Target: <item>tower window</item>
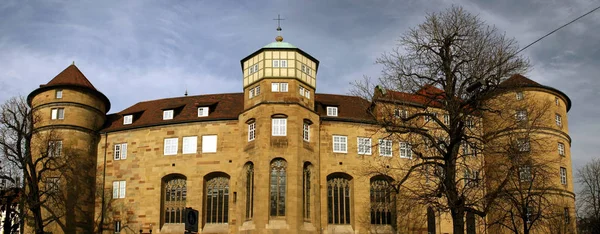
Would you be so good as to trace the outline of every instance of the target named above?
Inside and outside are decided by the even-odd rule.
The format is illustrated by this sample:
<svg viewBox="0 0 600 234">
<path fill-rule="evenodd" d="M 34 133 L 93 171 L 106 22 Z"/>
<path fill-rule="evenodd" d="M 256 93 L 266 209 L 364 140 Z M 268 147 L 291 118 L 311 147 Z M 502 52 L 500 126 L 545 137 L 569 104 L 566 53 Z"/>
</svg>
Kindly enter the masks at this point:
<svg viewBox="0 0 600 234">
<path fill-rule="evenodd" d="M 287 163 L 284 159 L 279 158 L 275 159 L 271 162 L 270 169 L 270 216 L 285 216 L 286 191 L 287 177 L 286 175 Z"/>
<path fill-rule="evenodd" d="M 167 138 L 165 139 L 164 140 L 164 155 L 173 155 L 177 154 L 178 150 L 178 138 Z"/>
<path fill-rule="evenodd" d="M 532 181 L 532 177 L 531 168 L 530 166 L 522 166 L 520 167 L 519 168 L 519 178 L 521 182 L 530 182 Z"/>
<path fill-rule="evenodd" d="M 114 160 L 123 160 L 127 158 L 127 143 L 122 143 L 120 144 L 115 144 L 114 146 L 114 150 L 113 155 Z"/>
<path fill-rule="evenodd" d="M 198 117 L 205 117 L 209 115 L 209 107 L 199 107 L 198 110 Z"/>
<path fill-rule="evenodd" d="M 562 167 L 560 167 L 560 174 L 561 184 L 566 185 L 567 183 L 567 172 L 566 168 Z"/>
<path fill-rule="evenodd" d="M 283 82 L 279 83 L 274 82 L 273 84 L 272 82 L 272 92 L 288 92 L 288 83 Z"/>
<path fill-rule="evenodd" d="M 327 112 L 327 116 L 338 116 L 338 108 L 336 107 L 328 107 L 326 108 Z"/>
<path fill-rule="evenodd" d="M 517 110 L 516 113 L 516 120 L 520 122 L 523 121 L 527 121 L 527 111 L 525 110 Z"/>
<path fill-rule="evenodd" d="M 272 136 L 285 136 L 287 135 L 286 131 L 287 127 L 287 119 L 283 118 L 273 118 L 272 121 Z"/>
<path fill-rule="evenodd" d="M 555 114 L 555 121 L 557 126 L 561 127 L 562 125 L 562 118 L 559 114 Z"/>
<path fill-rule="evenodd" d="M 309 75 L 311 75 L 311 69 L 307 66 L 303 64 L 301 66 L 301 71 Z"/>
<path fill-rule="evenodd" d="M 564 144 L 559 142 L 558 145 L 558 149 L 559 155 L 564 156 L 565 154 L 565 146 Z"/>
<path fill-rule="evenodd" d="M 311 182 L 312 166 L 310 163 L 306 162 L 303 168 L 303 216 L 305 221 L 309 221 L 310 223 L 310 208 L 311 204 L 310 200 L 311 194 Z"/>
<path fill-rule="evenodd" d="M 246 192 L 246 212 L 245 217 L 247 220 L 252 219 L 253 215 L 253 208 L 254 186 L 254 175 L 253 164 L 252 162 L 248 162 L 245 166 L 246 178 L 246 182 L 245 186 Z"/>
<path fill-rule="evenodd" d="M 256 123 L 254 122 L 249 124 L 248 125 L 248 141 L 253 141 L 255 139 L 256 127 Z"/>
<path fill-rule="evenodd" d="M 522 91 L 518 91 L 520 92 L 516 92 L 516 99 L 518 100 L 522 100 L 524 99 L 524 95 Z"/>
<path fill-rule="evenodd" d="M 253 64 L 255 65 L 251 65 L 249 68 L 249 74 L 253 74 L 253 73 L 257 72 L 259 67 L 258 64 Z"/>
<path fill-rule="evenodd" d="M 279 67 L 279 60 L 273 60 L 272 63 L 273 67 Z"/>
<path fill-rule="evenodd" d="M 55 120 L 58 119 L 64 119 L 64 108 L 52 108 L 51 111 L 51 119 Z"/>
<path fill-rule="evenodd" d="M 48 156 L 51 157 L 57 157 L 61 156 L 62 150 L 62 141 L 58 140 L 53 140 L 55 141 L 49 141 L 48 150 Z"/>
<path fill-rule="evenodd" d="M 123 124 L 125 125 L 132 124 L 133 116 L 134 115 L 125 115 L 123 118 Z"/>
<path fill-rule="evenodd" d="M 558 106 L 560 105 L 560 101 L 558 97 L 555 97 L 555 105 Z"/>
<path fill-rule="evenodd" d="M 310 138 L 310 125 L 308 123 L 304 123 L 303 126 L 303 140 L 308 142 Z"/>
<path fill-rule="evenodd" d="M 530 143 L 528 138 L 519 138 L 521 139 L 517 139 L 517 143 L 518 151 L 521 152 L 529 152 L 530 150 Z"/>
<path fill-rule="evenodd" d="M 58 192 L 59 190 L 59 186 L 60 178 L 58 177 L 47 177 L 45 181 L 46 192 L 50 194 L 54 194 Z"/>
<path fill-rule="evenodd" d="M 173 119 L 174 111 L 175 110 L 164 110 L 163 113 L 163 120 L 169 120 Z"/>
<path fill-rule="evenodd" d="M 59 90 L 56 90 L 55 96 L 57 99 L 61 99 L 63 95 L 63 90 L 61 89 L 57 89 Z"/>
<path fill-rule="evenodd" d="M 342 136 L 334 135 L 333 138 L 333 152 L 336 153 L 347 153 L 347 136 Z"/>
<path fill-rule="evenodd" d="M 273 67 L 288 67 L 287 60 L 274 60 L 272 61 Z"/>
</svg>

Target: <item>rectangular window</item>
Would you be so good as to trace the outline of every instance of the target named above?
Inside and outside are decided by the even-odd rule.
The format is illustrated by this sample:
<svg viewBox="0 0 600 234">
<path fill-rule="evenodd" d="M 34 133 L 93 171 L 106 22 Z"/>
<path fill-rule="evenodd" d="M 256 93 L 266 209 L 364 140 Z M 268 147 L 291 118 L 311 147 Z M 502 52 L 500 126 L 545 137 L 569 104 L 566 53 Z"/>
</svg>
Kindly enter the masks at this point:
<svg viewBox="0 0 600 234">
<path fill-rule="evenodd" d="M 178 138 L 167 138 L 165 139 L 164 140 L 164 155 L 173 155 L 177 154 L 178 150 Z"/>
<path fill-rule="evenodd" d="M 567 183 L 567 173 L 566 168 L 562 167 L 560 167 L 560 172 L 561 184 L 566 185 Z"/>
<path fill-rule="evenodd" d="M 517 140 L 517 146 L 519 151 L 522 152 L 529 152 L 530 150 L 530 143 L 528 138 L 521 138 Z"/>
<path fill-rule="evenodd" d="M 257 86 L 254 88 L 255 92 L 255 96 L 258 96 L 260 93 L 260 86 L 261 85 Z"/>
<path fill-rule="evenodd" d="M 308 99 L 310 99 L 310 94 L 311 94 L 310 90 L 306 89 L 305 90 L 305 97 Z"/>
<path fill-rule="evenodd" d="M 209 115 L 209 107 L 198 107 L 198 117 L 205 117 Z"/>
<path fill-rule="evenodd" d="M 347 136 L 342 136 L 334 135 L 333 138 L 333 152 L 336 153 L 347 153 Z"/>
<path fill-rule="evenodd" d="M 288 83 L 280 83 L 280 92 L 288 92 Z"/>
<path fill-rule="evenodd" d="M 49 141 L 48 149 L 48 153 L 49 157 L 60 157 L 62 152 L 62 141 L 58 140 L 59 141 Z"/>
<path fill-rule="evenodd" d="M 126 190 L 126 181 L 113 181 L 113 199 L 125 198 Z"/>
<path fill-rule="evenodd" d="M 450 123 L 450 118 L 448 114 L 444 114 L 443 117 L 443 122 L 445 125 L 449 125 Z"/>
<path fill-rule="evenodd" d="M 474 119 L 468 118 L 465 123 L 466 127 L 470 129 L 474 128 L 475 126 L 475 124 L 473 120 Z"/>
<path fill-rule="evenodd" d="M 256 124 L 255 122 L 253 123 L 248 124 L 248 141 L 253 141 L 255 138 Z"/>
<path fill-rule="evenodd" d="M 59 90 L 56 90 L 55 96 L 57 99 L 61 99 L 63 94 L 63 90 L 61 89 L 57 89 Z"/>
<path fill-rule="evenodd" d="M 64 108 L 52 108 L 51 111 L 51 119 L 55 120 L 58 119 L 64 119 Z"/>
<path fill-rule="evenodd" d="M 556 114 L 555 117 L 556 125 L 560 127 L 561 125 L 562 127 L 562 119 L 560 115 L 558 114 Z"/>
<path fill-rule="evenodd" d="M 253 88 L 249 90 L 249 98 L 253 98 L 254 96 L 254 89 Z"/>
<path fill-rule="evenodd" d="M 566 224 L 569 224 L 570 222 L 570 215 L 569 208 L 564 208 L 564 219 Z"/>
<path fill-rule="evenodd" d="M 411 145 L 407 142 L 400 142 L 400 157 L 403 158 L 412 158 L 412 149 Z"/>
<path fill-rule="evenodd" d="M 48 177 L 47 176 L 45 186 L 47 194 L 48 193 L 53 194 L 58 192 L 59 190 L 59 177 Z"/>
<path fill-rule="evenodd" d="M 463 141 L 462 144 L 462 155 L 465 156 L 469 155 L 470 153 L 470 147 L 468 142 L 467 141 Z"/>
<path fill-rule="evenodd" d="M 326 108 L 327 112 L 327 116 L 338 116 L 338 108 L 336 107 L 328 107 Z"/>
<path fill-rule="evenodd" d="M 115 144 L 114 146 L 114 150 L 113 155 L 114 160 L 123 160 L 127 158 L 127 143 L 122 143 L 120 144 Z"/>
<path fill-rule="evenodd" d="M 517 110 L 516 112 L 516 116 L 515 116 L 517 121 L 521 122 L 522 121 L 527 121 L 527 111 L 525 110 Z"/>
<path fill-rule="evenodd" d="M 279 83 L 272 83 L 272 92 L 279 92 Z"/>
<path fill-rule="evenodd" d="M 163 113 L 163 120 L 168 120 L 173 119 L 174 110 L 164 110 Z"/>
<path fill-rule="evenodd" d="M 310 135 L 310 125 L 308 123 L 304 123 L 303 126 L 303 140 L 308 142 L 310 138 L 309 139 Z"/>
<path fill-rule="evenodd" d="M 516 92 L 516 99 L 518 100 L 522 100 L 524 99 L 524 95 L 522 91 L 518 91 L 520 92 Z"/>
<path fill-rule="evenodd" d="M 305 89 L 301 86 L 299 86 L 299 94 L 302 96 L 304 96 L 304 92 L 306 91 L 304 91 Z"/>
<path fill-rule="evenodd" d="M 254 67 L 254 72 L 258 72 L 259 68 L 259 66 L 260 65 L 256 64 L 252 67 Z"/>
<path fill-rule="evenodd" d="M 196 154 L 197 152 L 197 136 L 190 136 L 186 137 L 183 137 L 183 144 L 182 153 L 185 154 Z"/>
<path fill-rule="evenodd" d="M 287 124 L 287 119 L 283 118 L 275 118 L 273 119 L 272 120 L 272 136 L 286 136 Z"/>
<path fill-rule="evenodd" d="M 287 67 L 287 60 L 280 60 L 280 66 L 283 67 Z"/>
<path fill-rule="evenodd" d="M 392 155 L 392 144 L 393 146 L 392 140 L 379 139 L 379 155 L 382 156 L 387 156 L 391 157 Z"/>
<path fill-rule="evenodd" d="M 530 166 L 521 166 L 519 169 L 519 180 L 522 182 L 530 182 L 532 181 L 532 177 L 531 168 Z"/>
<path fill-rule="evenodd" d="M 132 124 L 133 116 L 131 115 L 125 115 L 123 118 L 123 124 L 125 125 Z"/>
<path fill-rule="evenodd" d="M 217 151 L 217 135 L 204 135 L 206 136 L 202 136 L 202 152 L 205 153 L 216 153 Z"/>
<path fill-rule="evenodd" d="M 555 105 L 558 106 L 560 105 L 560 101 L 558 97 L 555 97 Z"/>
<path fill-rule="evenodd" d="M 559 142 L 558 145 L 558 149 L 559 155 L 564 156 L 565 156 L 565 146 L 564 144 Z"/>
<path fill-rule="evenodd" d="M 279 60 L 273 60 L 272 63 L 273 67 L 279 67 Z"/>
<path fill-rule="evenodd" d="M 358 147 L 358 154 L 361 155 L 370 155 L 372 154 L 371 149 L 372 151 L 371 142 L 371 138 L 358 137 L 357 139 Z"/>
</svg>

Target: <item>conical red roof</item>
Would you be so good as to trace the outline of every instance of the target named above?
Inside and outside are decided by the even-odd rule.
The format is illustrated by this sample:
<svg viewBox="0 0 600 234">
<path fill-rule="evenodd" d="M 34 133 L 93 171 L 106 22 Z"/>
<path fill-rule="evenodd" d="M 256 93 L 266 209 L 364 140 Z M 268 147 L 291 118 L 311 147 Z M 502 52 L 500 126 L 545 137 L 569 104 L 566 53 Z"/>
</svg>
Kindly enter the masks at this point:
<svg viewBox="0 0 600 234">
<path fill-rule="evenodd" d="M 500 86 L 508 87 L 512 87 L 533 86 L 544 87 L 544 86 L 526 77 L 519 74 L 514 74 L 516 75 L 513 75 L 508 79 L 502 82 Z"/>
<path fill-rule="evenodd" d="M 92 84 L 78 68 L 73 64 L 65 69 L 45 85 L 43 87 L 49 86 L 70 85 L 85 87 L 97 91 L 95 87 Z"/>
</svg>

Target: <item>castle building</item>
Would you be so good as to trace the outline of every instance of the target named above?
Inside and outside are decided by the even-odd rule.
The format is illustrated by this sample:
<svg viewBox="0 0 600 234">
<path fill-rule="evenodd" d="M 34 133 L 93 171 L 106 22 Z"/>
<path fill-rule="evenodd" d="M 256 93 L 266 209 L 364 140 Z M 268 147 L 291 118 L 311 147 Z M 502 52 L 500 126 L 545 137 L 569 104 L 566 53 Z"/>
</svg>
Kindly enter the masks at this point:
<svg viewBox="0 0 600 234">
<path fill-rule="evenodd" d="M 410 142 L 386 139 L 387 135 L 378 123 L 380 109 L 391 105 L 404 107 L 397 111 L 396 116 L 415 109 L 438 112 L 441 118 L 444 112 L 426 104 L 417 94 L 385 91 L 371 101 L 355 96 L 315 93 L 320 61 L 288 42 L 279 36 L 275 41 L 259 49 L 241 60 L 243 92 L 176 97 L 141 102 L 109 115 L 110 101 L 83 74 L 74 64 L 69 66 L 48 83 L 33 91 L 28 97 L 29 105 L 42 120 L 35 125 L 36 131 L 55 131 L 60 138 L 52 141 L 63 148 L 77 149 L 79 160 L 93 164 L 85 171 L 94 175 L 93 182 L 72 187 L 68 182 L 61 185 L 69 190 L 69 197 L 82 203 L 82 208 L 69 211 L 78 227 L 64 232 L 82 233 L 99 228 L 98 223 L 103 223 L 104 233 L 140 233 L 184 233 L 185 207 L 190 207 L 199 211 L 199 233 L 397 233 L 452 233 L 452 223 L 448 215 L 427 209 L 404 213 L 392 205 L 403 198 L 383 192 L 386 179 L 375 175 L 365 175 L 363 168 L 373 161 L 388 158 L 401 161 L 411 160 L 412 152 Z M 567 199 L 560 205 L 569 217 L 574 217 L 574 201 L 567 114 L 571 104 L 569 98 L 558 90 L 539 84 L 521 76 L 515 76 L 506 81 L 525 84 L 515 98 L 527 100 L 550 100 L 553 104 L 544 118 L 550 123 L 543 138 L 553 149 L 546 156 L 556 158 L 554 181 L 561 186 L 560 196 Z M 486 121 L 498 121 L 484 116 L 478 126 L 485 132 Z M 386 100 L 392 97 L 399 101 Z"/>
</svg>

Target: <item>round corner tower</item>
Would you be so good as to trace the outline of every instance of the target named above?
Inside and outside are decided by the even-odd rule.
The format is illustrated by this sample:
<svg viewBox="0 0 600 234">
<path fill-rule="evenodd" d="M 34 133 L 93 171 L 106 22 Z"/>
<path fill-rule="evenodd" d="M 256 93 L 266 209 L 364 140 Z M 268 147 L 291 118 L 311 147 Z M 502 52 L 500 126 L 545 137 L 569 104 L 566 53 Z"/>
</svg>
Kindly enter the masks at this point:
<svg viewBox="0 0 600 234">
<path fill-rule="evenodd" d="M 57 161 L 61 166 L 65 166 L 69 169 L 46 172 L 40 179 L 40 188 L 48 188 L 48 183 L 57 183 L 59 198 L 64 198 L 64 207 L 58 208 L 64 210 L 64 216 L 55 222 L 61 222 L 61 224 L 48 225 L 48 230 L 57 233 L 93 233 L 93 222 L 96 176 L 97 145 L 99 140 L 99 131 L 105 123 L 107 113 L 110 108 L 110 103 L 107 97 L 96 89 L 76 66 L 72 64 L 65 69 L 45 85 L 41 85 L 27 96 L 27 101 L 32 110 L 33 120 L 33 133 L 31 147 L 33 157 L 46 157 Z M 47 210 L 42 210 L 44 216 L 50 215 Z M 59 226 L 65 227 L 61 230 Z"/>
<path fill-rule="evenodd" d="M 552 230 L 558 230 L 562 233 L 575 233 L 575 195 L 573 185 L 571 150 L 571 140 L 568 130 L 568 119 L 567 114 L 571 107 L 571 101 L 567 95 L 557 89 L 537 83 L 523 76 L 517 74 L 510 77 L 499 86 L 503 91 L 488 103 L 492 109 L 501 110 L 502 114 L 494 113 L 484 114 L 485 133 L 490 139 L 485 160 L 487 165 L 488 188 L 491 192 L 502 178 L 510 177 L 504 190 L 513 201 L 519 201 L 498 209 L 507 212 L 510 206 L 521 206 L 521 209 L 509 211 L 514 213 L 512 220 L 504 220 L 503 222 L 527 223 L 527 227 L 534 233 L 546 233 Z M 488 219 L 494 219 L 504 215 L 493 209 Z M 549 222 L 534 222 L 542 217 Z M 518 164 L 510 164 L 505 161 L 510 159 Z M 509 169 L 509 164 L 516 168 Z M 502 150 L 497 149 L 504 146 Z M 487 220 L 491 222 L 498 220 Z"/>
</svg>

